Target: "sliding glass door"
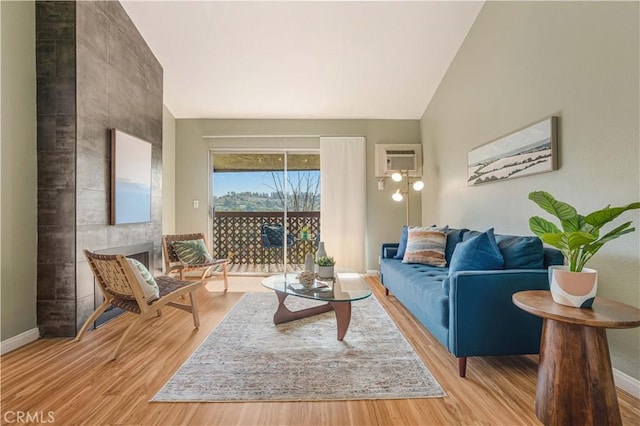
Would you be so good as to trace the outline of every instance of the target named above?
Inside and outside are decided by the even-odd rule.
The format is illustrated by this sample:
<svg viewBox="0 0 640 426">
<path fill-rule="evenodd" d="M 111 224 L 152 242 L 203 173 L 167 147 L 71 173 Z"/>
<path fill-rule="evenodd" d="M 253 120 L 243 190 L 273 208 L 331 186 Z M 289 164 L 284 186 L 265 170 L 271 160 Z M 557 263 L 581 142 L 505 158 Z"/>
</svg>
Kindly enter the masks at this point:
<svg viewBox="0 0 640 426">
<path fill-rule="evenodd" d="M 245 152 L 212 151 L 211 156 L 211 211 L 212 245 L 215 257 L 230 259 L 230 273 L 268 274 L 286 270 L 293 271 L 302 269 L 306 253 L 314 253 L 320 230 L 320 177 L 318 152 L 289 152 L 285 151 Z"/>
</svg>

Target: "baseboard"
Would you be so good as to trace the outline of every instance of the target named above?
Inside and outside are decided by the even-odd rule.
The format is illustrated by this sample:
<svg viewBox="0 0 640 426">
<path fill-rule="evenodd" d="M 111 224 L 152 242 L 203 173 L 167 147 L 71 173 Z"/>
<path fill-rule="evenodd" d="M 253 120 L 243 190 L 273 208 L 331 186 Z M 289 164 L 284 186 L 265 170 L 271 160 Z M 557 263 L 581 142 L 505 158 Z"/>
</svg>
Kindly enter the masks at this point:
<svg viewBox="0 0 640 426">
<path fill-rule="evenodd" d="M 640 399 L 640 381 L 614 368 L 613 371 L 614 381 L 616 386 L 621 389 L 638 399 Z"/>
<path fill-rule="evenodd" d="M 38 328 L 33 328 L 13 337 L 0 342 L 0 356 L 5 354 L 21 347 L 36 340 L 40 337 L 39 334 Z"/>
<path fill-rule="evenodd" d="M 378 274 L 378 270 L 367 270 L 366 273 L 367 276 L 377 276 Z"/>
</svg>

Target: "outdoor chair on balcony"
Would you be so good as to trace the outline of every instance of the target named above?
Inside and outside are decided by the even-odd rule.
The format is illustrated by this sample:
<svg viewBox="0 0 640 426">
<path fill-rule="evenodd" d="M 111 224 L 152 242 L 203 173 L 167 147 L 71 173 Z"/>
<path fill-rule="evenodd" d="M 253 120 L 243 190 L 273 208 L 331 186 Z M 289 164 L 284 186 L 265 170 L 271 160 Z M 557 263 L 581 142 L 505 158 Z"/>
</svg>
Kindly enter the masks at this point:
<svg viewBox="0 0 640 426">
<path fill-rule="evenodd" d="M 284 229 L 282 225 L 277 223 L 265 223 L 261 225 L 261 238 L 262 244 L 265 249 L 273 249 L 284 250 Z M 293 234 L 289 233 L 287 236 L 287 247 L 292 247 L 297 242 Z"/>
<path fill-rule="evenodd" d="M 228 259 L 213 259 L 209 253 L 206 246 L 206 241 L 203 233 L 194 233 L 196 234 L 162 235 L 165 269 L 165 273 L 169 275 L 178 273 L 181 280 L 212 281 L 218 279 L 224 280 L 224 291 L 228 291 Z M 221 272 L 217 273 L 213 270 L 219 268 Z M 189 274 L 196 271 L 195 275 Z"/>
<path fill-rule="evenodd" d="M 204 282 L 182 281 L 166 276 L 159 276 L 154 279 L 144 266 L 135 260 L 129 259 L 122 255 L 99 255 L 84 249 L 85 256 L 100 288 L 104 297 L 104 301 L 86 321 L 75 338 L 76 342 L 80 341 L 87 330 L 102 313 L 111 305 L 140 316 L 125 330 L 112 355 L 113 361 L 117 358 L 125 342 L 139 325 L 154 314 L 160 316 L 162 307 L 169 306 L 186 311 L 192 314 L 195 329 L 199 328 L 199 319 L 197 307 L 196 290 L 204 285 Z M 188 293 L 190 297 L 190 305 L 175 302 L 179 298 L 184 298 Z"/>
</svg>

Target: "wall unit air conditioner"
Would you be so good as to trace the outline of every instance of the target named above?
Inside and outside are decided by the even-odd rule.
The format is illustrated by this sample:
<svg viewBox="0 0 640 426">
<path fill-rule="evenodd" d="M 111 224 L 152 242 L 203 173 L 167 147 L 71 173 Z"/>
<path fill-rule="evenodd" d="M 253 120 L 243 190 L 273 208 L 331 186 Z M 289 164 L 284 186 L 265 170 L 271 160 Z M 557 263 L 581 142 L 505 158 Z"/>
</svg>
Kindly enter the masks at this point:
<svg viewBox="0 0 640 426">
<path fill-rule="evenodd" d="M 394 171 L 399 171 L 401 170 L 408 171 L 409 176 L 416 177 L 422 176 L 422 163 L 421 144 L 375 144 L 375 176 L 378 178 L 391 175 Z"/>
</svg>

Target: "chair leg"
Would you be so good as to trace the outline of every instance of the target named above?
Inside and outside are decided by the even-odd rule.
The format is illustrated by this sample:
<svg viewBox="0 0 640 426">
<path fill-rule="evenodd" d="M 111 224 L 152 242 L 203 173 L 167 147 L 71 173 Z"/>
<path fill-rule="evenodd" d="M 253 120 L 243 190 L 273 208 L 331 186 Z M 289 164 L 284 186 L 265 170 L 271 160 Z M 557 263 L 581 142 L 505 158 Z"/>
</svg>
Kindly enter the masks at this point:
<svg viewBox="0 0 640 426">
<path fill-rule="evenodd" d="M 133 331 L 136 328 L 146 319 L 146 315 L 140 315 L 138 319 L 131 324 L 125 331 L 123 335 L 120 339 L 116 348 L 112 355 L 112 360 L 116 360 L 125 342 Z"/>
<path fill-rule="evenodd" d="M 85 322 L 75 338 L 74 341 L 79 342 L 83 337 L 85 333 L 91 325 L 110 305 L 110 299 L 108 300 L 105 299 L 103 303 L 97 308 Z"/>
<path fill-rule="evenodd" d="M 224 283 L 224 291 L 227 292 L 228 288 L 228 265 L 226 261 L 222 266 L 223 279 Z"/>
<path fill-rule="evenodd" d="M 198 309 L 197 300 L 197 295 L 195 290 L 189 293 L 190 299 L 193 318 L 194 326 L 197 329 L 200 325 Z"/>
</svg>

